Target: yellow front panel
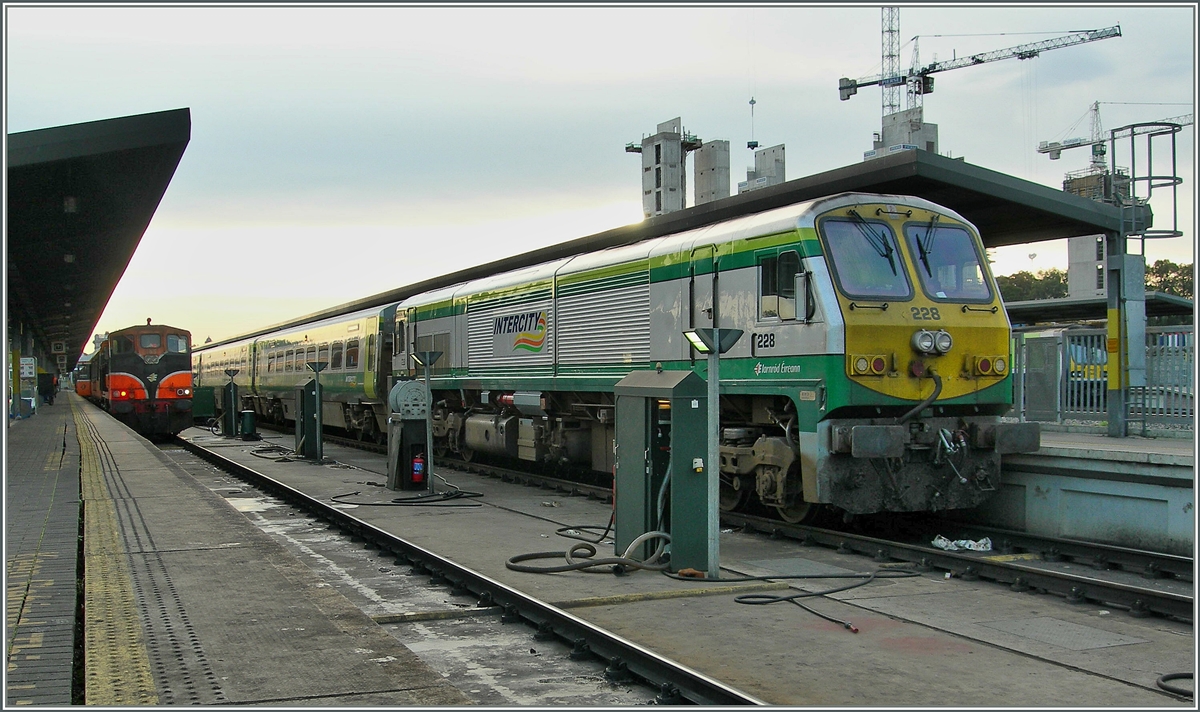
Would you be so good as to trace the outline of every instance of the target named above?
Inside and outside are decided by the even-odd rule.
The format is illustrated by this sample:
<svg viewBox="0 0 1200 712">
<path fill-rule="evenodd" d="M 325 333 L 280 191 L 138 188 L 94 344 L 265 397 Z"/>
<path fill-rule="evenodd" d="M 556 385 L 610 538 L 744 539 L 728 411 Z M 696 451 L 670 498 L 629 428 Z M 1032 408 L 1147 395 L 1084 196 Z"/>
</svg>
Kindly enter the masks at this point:
<svg viewBox="0 0 1200 712">
<path fill-rule="evenodd" d="M 847 296 L 842 289 L 837 290 L 838 301 L 845 321 L 846 373 L 855 382 L 874 391 L 901 399 L 920 400 L 933 390 L 928 380 L 910 375 L 913 362 L 919 362 L 939 374 L 943 382 L 942 399 L 961 397 L 1002 380 L 1009 370 L 1009 325 L 990 271 L 983 263 L 984 278 L 990 286 L 991 300 L 987 302 L 947 301 L 932 298 L 925 293 L 917 271 L 921 263 L 903 237 L 905 224 L 927 223 L 933 219 L 933 212 L 902 205 L 903 213 L 884 204 L 854 206 L 859 215 L 870 215 L 871 223 L 886 222 L 892 229 L 901 258 L 895 260 L 897 269 L 905 269 L 911 288 L 911 296 L 904 298 L 867 298 Z M 943 330 L 951 335 L 954 344 L 946 354 L 924 355 L 913 349 L 913 334 L 923 329 L 932 332 Z M 870 358 L 880 354 L 886 358 L 887 367 L 883 375 L 857 373 L 853 358 L 860 355 Z M 1003 374 L 977 375 L 975 366 L 977 357 L 1003 358 L 1006 366 Z M 938 227 L 962 227 L 979 243 L 973 227 L 945 215 L 938 215 Z M 844 217 L 847 211 L 843 208 L 831 212 L 830 216 Z M 985 254 L 977 244 L 979 254 Z"/>
</svg>

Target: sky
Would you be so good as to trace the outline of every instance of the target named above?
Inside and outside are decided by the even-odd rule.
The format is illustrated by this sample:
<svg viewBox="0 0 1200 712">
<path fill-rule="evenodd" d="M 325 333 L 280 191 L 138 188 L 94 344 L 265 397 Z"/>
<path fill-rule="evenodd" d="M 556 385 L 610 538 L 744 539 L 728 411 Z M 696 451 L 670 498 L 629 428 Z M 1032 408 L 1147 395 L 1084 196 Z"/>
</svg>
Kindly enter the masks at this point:
<svg viewBox="0 0 1200 712">
<path fill-rule="evenodd" d="M 368 6 L 4 5 L 4 122 L 8 133 L 186 107 L 191 110 L 192 138 L 149 227 L 95 330 L 100 333 L 152 320 L 189 329 L 197 343 L 229 337 L 425 279 L 641 220 L 640 158 L 623 150 L 675 116 L 698 138 L 730 141 L 732 194 L 754 160 L 746 141 L 785 145 L 789 180 L 860 163 L 881 122 L 881 91 L 871 86 L 840 102 L 837 79 L 871 76 L 881 70 L 881 13 L 878 5 Z M 1055 162 L 1034 150 L 1039 142 L 1091 135 L 1089 107 L 1098 100 L 1104 130 L 1193 113 L 1196 58 L 1196 6 L 1131 4 L 900 6 L 901 65 L 943 60 L 1120 24 L 1121 37 L 940 73 L 924 102 L 925 122 L 938 124 L 940 153 L 1059 189 L 1065 172 L 1088 167 L 1088 149 L 1068 150 Z M 1195 126 L 1186 126 L 1178 136 L 1179 238 L 1145 242 L 1146 260 L 1194 261 Z M 992 254 L 996 274 L 1067 267 L 1065 240 L 1002 248 Z M 1157 190 L 1153 199 L 1157 227 L 1170 227 L 1169 192 Z M 166 276 L 157 266 L 186 255 L 183 270 Z"/>
</svg>

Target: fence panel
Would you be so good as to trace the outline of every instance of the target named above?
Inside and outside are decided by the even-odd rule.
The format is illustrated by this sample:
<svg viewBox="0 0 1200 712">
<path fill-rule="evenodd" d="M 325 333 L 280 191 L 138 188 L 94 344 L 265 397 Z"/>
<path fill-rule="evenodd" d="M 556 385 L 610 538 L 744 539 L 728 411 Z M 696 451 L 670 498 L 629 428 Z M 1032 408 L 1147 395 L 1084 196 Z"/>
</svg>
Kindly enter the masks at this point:
<svg viewBox="0 0 1200 712">
<path fill-rule="evenodd" d="M 1172 426 L 1191 427 L 1195 415 L 1194 402 L 1195 350 L 1193 327 L 1151 327 L 1147 329 L 1147 346 L 1145 403 L 1141 405 L 1146 422 Z"/>
<path fill-rule="evenodd" d="M 1108 368 L 1106 329 L 1060 327 L 1050 330 L 1014 332 L 1015 415 L 1024 420 L 1044 422 L 1107 422 Z M 1194 328 L 1190 326 L 1174 327 L 1148 327 L 1146 331 L 1146 388 L 1130 389 L 1127 413 L 1130 422 L 1148 426 L 1193 429 L 1195 416 L 1195 353 Z"/>
</svg>

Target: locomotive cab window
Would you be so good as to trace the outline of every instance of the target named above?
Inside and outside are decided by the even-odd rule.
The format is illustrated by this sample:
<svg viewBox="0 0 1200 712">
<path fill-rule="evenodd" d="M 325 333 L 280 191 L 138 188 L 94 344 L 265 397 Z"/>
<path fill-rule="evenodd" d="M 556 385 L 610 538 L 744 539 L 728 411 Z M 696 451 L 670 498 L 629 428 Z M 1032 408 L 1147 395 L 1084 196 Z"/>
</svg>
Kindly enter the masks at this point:
<svg viewBox="0 0 1200 712">
<path fill-rule="evenodd" d="M 331 352 L 329 370 L 341 370 L 343 357 L 343 344 L 340 342 L 334 342 L 331 346 Z"/>
<path fill-rule="evenodd" d="M 159 350 L 162 346 L 162 336 L 158 333 L 143 333 L 139 335 L 139 345 L 142 350 Z"/>
<path fill-rule="evenodd" d="M 112 340 L 111 352 L 114 354 L 119 354 L 134 353 L 135 349 L 133 339 L 130 337 L 124 335 Z"/>
<path fill-rule="evenodd" d="M 352 339 L 346 342 L 345 351 L 345 369 L 357 369 L 359 365 L 359 339 Z"/>
<path fill-rule="evenodd" d="M 777 318 L 790 320 L 796 318 L 796 297 L 795 290 L 796 276 L 800 271 L 800 260 L 797 252 L 789 251 L 781 254 L 759 258 L 759 319 Z"/>
<path fill-rule="evenodd" d="M 936 216 L 928 222 L 906 224 L 904 230 L 907 243 L 911 254 L 916 263 L 916 269 L 922 288 L 931 299 L 942 301 L 991 302 L 992 293 L 983 270 L 981 258 L 971 234 L 962 227 L 954 225 L 939 225 Z"/>
<path fill-rule="evenodd" d="M 170 353 L 186 353 L 188 350 L 188 340 L 186 336 L 175 334 L 168 334 L 166 338 L 167 350 Z"/>
<path fill-rule="evenodd" d="M 846 297 L 875 300 L 890 299 L 908 300 L 913 295 L 905 262 L 891 227 L 885 223 L 866 220 L 851 210 L 849 218 L 826 218 L 818 226 L 837 285 Z"/>
</svg>

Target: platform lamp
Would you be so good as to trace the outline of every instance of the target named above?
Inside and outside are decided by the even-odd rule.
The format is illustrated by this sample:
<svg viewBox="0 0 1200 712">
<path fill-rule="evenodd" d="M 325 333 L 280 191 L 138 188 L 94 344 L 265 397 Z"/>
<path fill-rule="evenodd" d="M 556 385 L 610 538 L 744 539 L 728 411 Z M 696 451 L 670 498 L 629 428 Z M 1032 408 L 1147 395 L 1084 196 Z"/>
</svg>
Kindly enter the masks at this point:
<svg viewBox="0 0 1200 712">
<path fill-rule="evenodd" d="M 431 368 L 443 355 L 443 351 L 420 351 L 412 353 L 412 358 L 423 367 L 424 379 L 426 391 L 426 475 L 431 495 L 436 492 L 433 463 L 433 451 L 432 416 L 433 408 L 431 382 Z"/>
<path fill-rule="evenodd" d="M 725 353 L 738 341 L 744 332 L 738 329 L 697 328 L 683 331 L 684 336 L 699 353 L 706 354 L 708 363 L 707 393 L 708 407 L 707 413 L 708 459 L 707 481 L 708 523 L 706 528 L 708 537 L 707 548 L 707 574 L 710 579 L 719 578 L 719 443 L 720 436 L 719 405 L 719 368 L 720 354 Z"/>
<path fill-rule="evenodd" d="M 319 374 L 328 364 L 323 362 L 314 361 L 312 362 L 306 362 L 307 367 L 311 369 L 314 373 L 316 449 L 316 463 L 321 463 L 323 460 L 323 438 L 322 389 Z"/>
<path fill-rule="evenodd" d="M 230 380 L 226 385 L 224 397 L 225 407 L 222 424 L 225 432 L 224 437 L 236 437 L 238 425 L 237 415 L 238 391 L 234 378 L 239 373 L 241 369 L 231 368 L 223 370 Z"/>
</svg>

